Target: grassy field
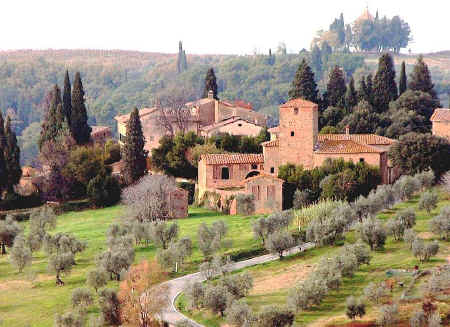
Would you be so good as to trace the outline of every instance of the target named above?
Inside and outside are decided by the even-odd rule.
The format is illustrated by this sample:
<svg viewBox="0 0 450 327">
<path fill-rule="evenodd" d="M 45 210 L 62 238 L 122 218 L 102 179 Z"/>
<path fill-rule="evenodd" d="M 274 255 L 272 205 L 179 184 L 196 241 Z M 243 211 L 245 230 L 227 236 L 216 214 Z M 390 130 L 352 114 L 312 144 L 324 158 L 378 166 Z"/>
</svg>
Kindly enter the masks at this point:
<svg viewBox="0 0 450 327">
<path fill-rule="evenodd" d="M 362 294 L 362 290 L 369 282 L 387 280 L 386 272 L 389 269 L 412 269 L 416 264 L 423 268 L 442 264 L 449 258 L 450 252 L 449 242 L 440 241 L 440 253 L 428 263 L 422 264 L 416 259 L 403 241 L 396 241 L 389 237 L 384 250 L 372 252 L 373 257 L 370 265 L 362 265 L 353 278 L 344 278 L 343 284 L 339 290 L 330 292 L 322 304 L 311 309 L 300 313 L 296 315 L 295 326 L 311 325 L 316 326 L 324 326 L 330 323 L 344 323 L 349 321 L 345 316 L 345 301 L 348 296 L 353 295 L 358 296 Z M 321 247 L 290 257 L 282 261 L 277 261 L 257 266 L 247 269 L 252 275 L 254 279 L 254 289 L 246 299 L 247 303 L 252 307 L 254 311 L 259 311 L 263 306 L 271 304 L 285 305 L 288 291 L 299 281 L 303 280 L 314 269 L 314 265 L 324 256 L 332 257 L 335 252 L 339 251 L 339 247 Z M 393 216 L 398 211 L 407 207 L 412 207 L 416 210 L 417 218 L 417 223 L 414 228 L 422 238 L 435 239 L 435 235 L 429 232 L 429 221 L 432 216 L 436 215 L 444 205 L 450 205 L 450 199 L 448 195 L 440 194 L 440 200 L 438 208 L 432 211 L 430 215 L 424 211 L 418 210 L 418 196 L 409 201 L 397 204 L 393 209 L 384 211 L 378 215 L 379 218 L 385 220 Z M 177 301 L 181 310 L 206 326 L 218 327 L 224 324 L 224 320 L 205 311 L 195 312 L 188 312 L 184 310 L 185 300 L 182 295 Z M 366 320 L 373 320 L 377 313 L 377 309 L 368 305 Z M 346 242 L 353 243 L 356 239 L 355 232 L 351 232 L 346 235 Z M 411 279 L 410 275 L 406 274 L 398 277 L 407 284 Z M 445 303 L 441 309 L 450 312 L 450 303 Z M 394 294 L 399 294 L 401 290 L 398 286 Z"/>
<path fill-rule="evenodd" d="M 61 232 L 68 232 L 74 234 L 77 238 L 87 241 L 89 247 L 75 258 L 77 263 L 70 275 L 62 278 L 65 283 L 63 287 L 55 287 L 55 276 L 47 273 L 47 255 L 43 252 L 33 253 L 33 265 L 25 272 L 21 274 L 10 264 L 8 256 L 0 256 L 0 320 L 4 323 L 0 326 L 8 326 L 21 327 L 30 326 L 43 327 L 53 326 L 54 317 L 56 313 L 62 312 L 69 308 L 72 289 L 84 286 L 86 273 L 95 267 L 95 256 L 106 248 L 105 234 L 108 226 L 119 218 L 122 213 L 122 207 L 117 206 L 109 208 L 67 213 L 58 217 L 57 228 L 50 233 Z M 194 250 L 193 255 L 188 261 L 181 274 L 196 270 L 202 258 L 200 253 L 196 247 L 196 234 L 198 226 L 203 222 L 209 223 L 222 218 L 229 227 L 228 239 L 232 240 L 232 248 L 225 251 L 245 251 L 255 247 L 256 243 L 253 239 L 251 228 L 252 217 L 225 216 L 203 209 L 191 208 L 189 218 L 178 220 L 181 236 L 188 236 L 192 238 L 194 243 Z M 153 246 L 136 248 L 136 262 L 154 257 L 157 249 Z M 99 309 L 94 306 L 89 313 L 93 314 Z M 117 282 L 110 282 L 110 287 L 117 287 Z M 34 281 L 31 276 L 35 275 Z"/>
</svg>

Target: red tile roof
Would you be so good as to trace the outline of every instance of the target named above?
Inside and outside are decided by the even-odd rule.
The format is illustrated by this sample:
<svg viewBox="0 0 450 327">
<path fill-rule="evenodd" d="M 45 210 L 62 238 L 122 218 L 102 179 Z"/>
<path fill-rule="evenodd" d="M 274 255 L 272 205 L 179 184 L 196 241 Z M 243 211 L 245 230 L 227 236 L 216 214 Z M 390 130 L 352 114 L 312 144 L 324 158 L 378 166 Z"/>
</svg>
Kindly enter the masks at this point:
<svg viewBox="0 0 450 327">
<path fill-rule="evenodd" d="M 267 147 L 278 147 L 279 145 L 279 139 L 275 139 L 275 140 L 268 141 L 261 143 L 262 146 Z"/>
<path fill-rule="evenodd" d="M 295 107 L 311 107 L 316 106 L 318 105 L 310 101 L 305 100 L 301 98 L 296 98 L 298 99 L 293 99 L 281 105 L 280 108 Z"/>
<path fill-rule="evenodd" d="M 318 134 L 318 141 L 329 140 L 350 140 L 354 141 L 358 143 L 370 145 L 390 145 L 396 142 L 395 140 L 386 137 L 373 134 Z"/>
<path fill-rule="evenodd" d="M 442 108 L 437 108 L 436 110 L 435 108 L 433 115 L 431 116 L 430 121 L 435 121 L 440 122 L 438 121 L 450 122 L 450 109 Z"/>
<path fill-rule="evenodd" d="M 371 153 L 381 153 L 386 151 L 381 150 L 369 145 L 358 143 L 352 140 L 329 140 L 325 139 L 325 140 L 319 142 L 318 148 L 315 153 Z"/>
<path fill-rule="evenodd" d="M 250 154 L 233 153 L 229 154 L 205 154 L 201 156 L 201 160 L 204 160 L 208 164 L 243 164 L 252 163 L 264 163 L 264 158 L 262 154 Z"/>
<path fill-rule="evenodd" d="M 142 117 L 147 115 L 157 110 L 159 110 L 155 107 L 151 108 L 143 108 L 139 110 L 139 116 Z M 119 122 L 122 123 L 126 123 L 129 119 L 130 113 L 127 114 L 114 116 L 114 119 Z"/>
<path fill-rule="evenodd" d="M 246 109 L 253 110 L 253 107 L 251 103 L 249 101 L 248 103 L 242 100 L 235 100 L 234 103 L 235 106 L 238 107 Z"/>
</svg>

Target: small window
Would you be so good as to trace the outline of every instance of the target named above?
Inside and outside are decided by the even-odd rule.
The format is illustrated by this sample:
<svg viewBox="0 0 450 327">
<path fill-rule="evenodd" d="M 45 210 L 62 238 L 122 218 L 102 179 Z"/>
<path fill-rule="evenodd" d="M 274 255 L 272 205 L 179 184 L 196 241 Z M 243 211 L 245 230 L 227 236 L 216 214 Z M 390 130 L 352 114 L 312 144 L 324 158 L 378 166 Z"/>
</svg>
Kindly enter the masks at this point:
<svg viewBox="0 0 450 327">
<path fill-rule="evenodd" d="M 294 108 L 294 114 L 297 115 L 298 115 L 299 109 L 298 108 Z"/>
<path fill-rule="evenodd" d="M 360 158 L 359 161 L 360 162 L 364 162 L 366 160 L 364 158 Z"/>
<path fill-rule="evenodd" d="M 257 168 L 257 164 L 252 164 L 251 167 L 252 170 L 256 170 Z"/>
<path fill-rule="evenodd" d="M 221 172 L 222 181 L 223 180 L 228 180 L 229 178 L 229 168 L 227 167 L 222 167 Z"/>
<path fill-rule="evenodd" d="M 292 137 L 296 134 L 295 133 L 294 131 L 291 131 L 291 135 Z"/>
<path fill-rule="evenodd" d="M 273 173 L 275 172 L 274 167 L 271 167 L 270 169 L 270 173 L 274 174 Z"/>
<path fill-rule="evenodd" d="M 242 123 L 238 123 L 238 126 L 241 127 L 242 127 Z"/>
</svg>

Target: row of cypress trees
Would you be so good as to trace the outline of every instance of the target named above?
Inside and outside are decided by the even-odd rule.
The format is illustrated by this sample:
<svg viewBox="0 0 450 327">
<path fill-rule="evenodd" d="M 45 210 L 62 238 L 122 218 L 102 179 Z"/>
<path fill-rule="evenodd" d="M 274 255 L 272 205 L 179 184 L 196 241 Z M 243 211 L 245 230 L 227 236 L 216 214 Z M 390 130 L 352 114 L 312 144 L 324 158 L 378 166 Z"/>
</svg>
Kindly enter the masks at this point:
<svg viewBox="0 0 450 327">
<path fill-rule="evenodd" d="M 78 145 L 87 144 L 90 140 L 91 128 L 88 124 L 88 119 L 84 96 L 84 91 L 80 73 L 78 71 L 75 75 L 73 87 L 72 88 L 68 72 L 66 69 L 63 94 L 61 99 L 61 91 L 56 83 L 50 94 L 50 101 L 47 113 L 42 125 L 41 133 L 39 143 L 40 149 L 48 141 L 54 141 L 60 136 L 67 135 L 71 135 Z"/>
<path fill-rule="evenodd" d="M 16 135 L 11 125 L 11 120 L 9 116 L 6 118 L 6 124 L 0 110 L 0 199 L 2 199 L 4 193 L 10 195 L 14 193 L 13 185 L 17 185 L 22 175 L 22 172 L 20 164 L 20 149 L 17 143 Z"/>
</svg>

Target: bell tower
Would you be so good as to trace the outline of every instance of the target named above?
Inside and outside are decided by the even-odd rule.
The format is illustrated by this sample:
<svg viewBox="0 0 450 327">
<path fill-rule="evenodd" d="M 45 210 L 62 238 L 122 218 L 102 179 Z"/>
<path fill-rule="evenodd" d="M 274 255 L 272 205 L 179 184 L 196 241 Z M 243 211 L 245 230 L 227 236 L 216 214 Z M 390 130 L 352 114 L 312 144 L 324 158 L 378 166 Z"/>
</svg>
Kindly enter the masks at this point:
<svg viewBox="0 0 450 327">
<path fill-rule="evenodd" d="M 313 155 L 314 147 L 316 146 L 318 137 L 318 105 L 312 102 L 299 98 L 291 100 L 280 106 L 279 111 L 280 122 L 279 127 L 279 146 L 280 164 L 291 163 L 297 165 L 302 165 L 306 169 L 312 169 L 314 164 Z"/>
</svg>

